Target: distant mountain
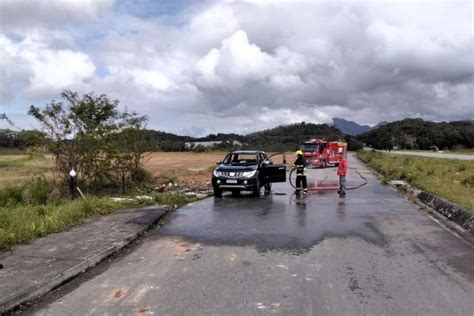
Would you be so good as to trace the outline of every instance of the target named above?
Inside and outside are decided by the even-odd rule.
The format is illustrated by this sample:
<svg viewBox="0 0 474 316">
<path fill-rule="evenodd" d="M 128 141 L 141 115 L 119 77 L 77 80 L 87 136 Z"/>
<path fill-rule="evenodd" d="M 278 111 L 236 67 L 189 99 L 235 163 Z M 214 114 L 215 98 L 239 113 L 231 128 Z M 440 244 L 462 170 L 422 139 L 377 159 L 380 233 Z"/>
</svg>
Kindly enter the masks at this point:
<svg viewBox="0 0 474 316">
<path fill-rule="evenodd" d="M 378 128 L 382 126 L 387 124 L 387 122 L 385 121 L 379 123 L 373 127 L 371 127 L 368 125 L 361 125 L 355 122 L 340 118 L 333 118 L 333 122 L 334 122 L 333 126 L 337 128 L 345 134 L 347 135 L 356 136 Z"/>
<path fill-rule="evenodd" d="M 334 125 L 333 126 L 335 127 L 345 134 L 355 136 L 369 131 L 373 128 L 367 125 L 359 125 L 358 123 L 340 118 L 333 118 Z"/>
<path fill-rule="evenodd" d="M 381 121 L 383 122 L 380 122 L 370 129 L 373 130 L 377 129 L 383 126 L 388 124 L 390 122 L 385 121 Z"/>
</svg>

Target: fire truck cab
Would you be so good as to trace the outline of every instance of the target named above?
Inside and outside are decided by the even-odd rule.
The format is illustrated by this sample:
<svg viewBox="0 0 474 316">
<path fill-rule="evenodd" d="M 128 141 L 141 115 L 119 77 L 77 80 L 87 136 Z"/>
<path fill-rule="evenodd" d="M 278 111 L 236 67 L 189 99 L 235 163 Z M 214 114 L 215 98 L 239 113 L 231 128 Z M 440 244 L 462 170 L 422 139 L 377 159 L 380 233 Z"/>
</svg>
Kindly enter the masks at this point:
<svg viewBox="0 0 474 316">
<path fill-rule="evenodd" d="M 330 142 L 324 138 L 309 138 L 299 146 L 299 149 L 303 151 L 305 158 L 313 165 L 317 167 L 324 168 L 329 165 L 333 165 L 338 166 L 340 159 L 339 153 L 342 152 L 345 157 L 347 154 L 347 143 L 343 142 L 336 141 Z"/>
</svg>

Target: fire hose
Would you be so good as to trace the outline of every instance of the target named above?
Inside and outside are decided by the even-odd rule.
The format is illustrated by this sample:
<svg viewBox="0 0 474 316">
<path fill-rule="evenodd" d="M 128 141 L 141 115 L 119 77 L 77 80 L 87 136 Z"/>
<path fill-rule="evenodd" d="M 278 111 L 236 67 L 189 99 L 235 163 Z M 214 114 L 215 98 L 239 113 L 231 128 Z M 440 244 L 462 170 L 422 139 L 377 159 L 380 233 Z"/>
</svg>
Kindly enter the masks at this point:
<svg viewBox="0 0 474 316">
<path fill-rule="evenodd" d="M 360 178 L 363 179 L 364 182 L 356 186 L 350 187 L 346 187 L 346 190 L 354 190 L 359 188 L 367 184 L 368 182 L 367 178 L 364 177 L 357 169 L 358 168 L 347 168 L 355 171 Z M 293 172 L 297 169 L 292 169 L 289 174 L 289 182 L 291 186 L 295 189 L 296 189 L 296 186 L 293 184 L 292 177 Z M 315 191 L 330 191 L 340 189 L 338 188 L 317 188 L 319 189 L 315 189 Z M 327 177 L 326 178 L 322 180 L 324 181 Z"/>
</svg>

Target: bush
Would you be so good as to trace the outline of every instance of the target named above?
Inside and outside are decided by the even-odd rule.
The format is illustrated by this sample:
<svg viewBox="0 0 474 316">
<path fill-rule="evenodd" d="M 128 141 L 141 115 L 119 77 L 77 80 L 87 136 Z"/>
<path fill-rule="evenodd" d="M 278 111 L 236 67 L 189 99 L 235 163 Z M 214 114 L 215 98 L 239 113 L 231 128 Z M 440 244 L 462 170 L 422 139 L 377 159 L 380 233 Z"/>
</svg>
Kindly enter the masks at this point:
<svg viewBox="0 0 474 316">
<path fill-rule="evenodd" d="M 153 178 L 153 175 L 148 171 L 142 168 L 138 168 L 136 169 L 132 169 L 130 176 L 133 183 L 142 183 L 151 182 Z"/>
<path fill-rule="evenodd" d="M 48 202 L 50 190 L 51 190 L 51 186 L 49 182 L 43 177 L 39 177 L 31 180 L 26 186 L 23 192 L 23 197 L 25 202 L 32 204 L 45 204 Z"/>
<path fill-rule="evenodd" d="M 184 205 L 188 203 L 189 202 L 186 196 L 182 194 L 176 193 L 176 194 L 172 192 L 170 193 L 163 193 L 155 195 L 154 199 L 156 203 L 163 205 L 166 205 L 179 207 Z"/>
<path fill-rule="evenodd" d="M 474 176 L 469 176 L 471 177 L 468 177 L 462 180 L 462 182 L 461 182 L 464 186 L 469 187 L 474 187 Z"/>
<path fill-rule="evenodd" d="M 21 186 L 11 186 L 0 189 L 0 207 L 11 206 L 19 204 L 23 202 L 23 187 Z"/>
</svg>

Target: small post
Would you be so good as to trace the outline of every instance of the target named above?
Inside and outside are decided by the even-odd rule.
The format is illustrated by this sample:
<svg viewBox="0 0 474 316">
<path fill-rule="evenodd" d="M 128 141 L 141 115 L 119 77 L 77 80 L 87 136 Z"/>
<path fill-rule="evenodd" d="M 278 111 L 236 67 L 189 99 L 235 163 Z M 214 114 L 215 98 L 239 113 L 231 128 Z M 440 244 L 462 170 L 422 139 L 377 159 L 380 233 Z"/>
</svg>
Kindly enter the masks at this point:
<svg viewBox="0 0 474 316">
<path fill-rule="evenodd" d="M 77 181 L 77 174 L 75 170 L 74 169 L 70 169 L 72 170 L 69 173 L 69 188 L 71 196 L 71 199 L 75 199 L 76 195 Z"/>
</svg>

